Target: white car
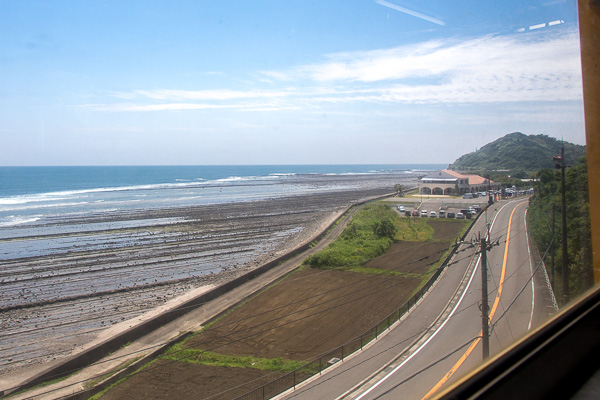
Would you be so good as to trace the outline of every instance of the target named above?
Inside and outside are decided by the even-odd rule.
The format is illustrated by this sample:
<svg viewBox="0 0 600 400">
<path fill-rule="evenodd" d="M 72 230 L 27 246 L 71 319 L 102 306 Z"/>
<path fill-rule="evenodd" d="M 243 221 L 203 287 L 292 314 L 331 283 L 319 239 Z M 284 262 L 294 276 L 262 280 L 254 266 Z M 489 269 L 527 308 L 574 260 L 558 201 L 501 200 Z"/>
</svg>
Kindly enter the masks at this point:
<svg viewBox="0 0 600 400">
<path fill-rule="evenodd" d="M 435 211 L 431 211 L 429 215 L 431 215 L 429 216 L 433 218 L 437 217 L 437 215 Z"/>
<path fill-rule="evenodd" d="M 405 207 L 402 205 L 398 205 L 397 209 L 399 210 L 397 211 L 403 212 L 405 211 Z"/>
<path fill-rule="evenodd" d="M 427 210 L 421 210 L 420 215 L 422 217 L 427 217 L 428 215 L 428 214 Z"/>
</svg>

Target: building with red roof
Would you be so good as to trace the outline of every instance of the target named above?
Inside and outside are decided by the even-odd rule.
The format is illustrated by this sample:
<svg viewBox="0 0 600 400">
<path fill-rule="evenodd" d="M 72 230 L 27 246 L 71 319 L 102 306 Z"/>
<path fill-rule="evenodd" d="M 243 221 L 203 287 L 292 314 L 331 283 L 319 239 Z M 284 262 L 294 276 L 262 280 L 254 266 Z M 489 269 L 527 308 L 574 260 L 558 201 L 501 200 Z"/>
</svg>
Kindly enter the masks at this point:
<svg viewBox="0 0 600 400">
<path fill-rule="evenodd" d="M 461 195 L 465 193 L 471 193 L 484 192 L 489 189 L 494 190 L 500 190 L 500 185 L 486 178 L 473 174 L 465 174 L 449 170 L 441 170 L 429 174 L 421 178 L 419 182 L 419 194 L 447 195 Z"/>
</svg>

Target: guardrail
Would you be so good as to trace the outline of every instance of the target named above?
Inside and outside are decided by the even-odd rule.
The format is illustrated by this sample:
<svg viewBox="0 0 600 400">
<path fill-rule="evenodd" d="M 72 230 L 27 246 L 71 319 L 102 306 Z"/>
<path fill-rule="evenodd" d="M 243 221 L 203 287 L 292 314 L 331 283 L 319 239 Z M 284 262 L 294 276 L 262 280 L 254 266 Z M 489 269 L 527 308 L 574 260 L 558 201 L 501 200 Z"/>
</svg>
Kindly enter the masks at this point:
<svg viewBox="0 0 600 400">
<path fill-rule="evenodd" d="M 295 389 L 297 385 L 321 372 L 362 348 L 371 341 L 377 339 L 379 335 L 389 328 L 411 310 L 436 282 L 458 249 L 459 244 L 455 244 L 447 257 L 426 283 L 410 298 L 395 311 L 364 333 L 334 349 L 314 359 L 303 366 L 245 394 L 234 399 L 237 400 L 260 400 L 272 398 L 290 389 Z M 479 213 L 465 233 L 461 236 L 461 242 L 465 240 L 474 224 L 483 213 Z"/>
</svg>

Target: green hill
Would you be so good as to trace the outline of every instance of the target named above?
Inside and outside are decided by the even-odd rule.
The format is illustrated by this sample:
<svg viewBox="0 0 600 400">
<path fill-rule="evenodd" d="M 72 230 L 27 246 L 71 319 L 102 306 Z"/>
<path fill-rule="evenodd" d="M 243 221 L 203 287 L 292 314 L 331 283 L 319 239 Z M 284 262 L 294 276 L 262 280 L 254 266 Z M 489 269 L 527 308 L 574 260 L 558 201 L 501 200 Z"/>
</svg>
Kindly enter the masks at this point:
<svg viewBox="0 0 600 400">
<path fill-rule="evenodd" d="M 449 169 L 460 171 L 508 170 L 513 171 L 518 170 L 530 172 L 534 172 L 544 168 L 554 168 L 552 157 L 560 154 L 562 142 L 554 138 L 544 135 L 527 135 L 515 131 L 484 146 L 476 151 L 462 156 L 449 166 Z M 567 165 L 573 165 L 577 163 L 578 159 L 586 153 L 585 146 L 564 142 L 565 152 L 565 158 Z"/>
</svg>

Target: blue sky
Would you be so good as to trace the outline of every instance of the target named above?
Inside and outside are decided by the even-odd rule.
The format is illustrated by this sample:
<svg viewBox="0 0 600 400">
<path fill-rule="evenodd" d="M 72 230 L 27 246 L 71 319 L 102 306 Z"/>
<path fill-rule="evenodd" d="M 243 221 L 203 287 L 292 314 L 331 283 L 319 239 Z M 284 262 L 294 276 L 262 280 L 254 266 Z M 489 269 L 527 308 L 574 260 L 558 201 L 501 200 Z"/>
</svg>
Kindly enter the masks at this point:
<svg viewBox="0 0 600 400">
<path fill-rule="evenodd" d="M 574 0 L 446 1 L 387 0 L 183 1 L 51 1 L 3 0 L 0 22 L 0 130 L 4 150 L 0 165 L 323 164 L 394 163 L 447 163 L 512 131 L 547 135 L 585 145 L 576 4 Z"/>
</svg>

